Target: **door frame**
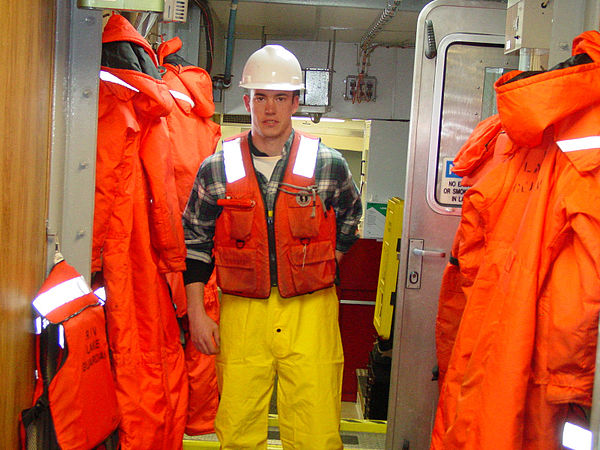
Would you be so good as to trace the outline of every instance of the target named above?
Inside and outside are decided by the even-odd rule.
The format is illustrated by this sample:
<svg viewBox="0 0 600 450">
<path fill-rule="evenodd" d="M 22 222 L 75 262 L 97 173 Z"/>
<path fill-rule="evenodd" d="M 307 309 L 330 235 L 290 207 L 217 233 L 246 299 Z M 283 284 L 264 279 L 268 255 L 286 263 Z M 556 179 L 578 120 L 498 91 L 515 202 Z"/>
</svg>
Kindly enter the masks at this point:
<svg viewBox="0 0 600 450">
<path fill-rule="evenodd" d="M 432 208 L 427 198 L 430 167 L 431 134 L 439 128 L 440 108 L 434 111 L 436 83 L 436 70 L 442 70 L 440 56 L 428 59 L 425 53 L 427 43 L 426 20 L 432 20 L 436 40 L 442 44 L 446 35 L 457 34 L 487 36 L 481 39 L 503 42 L 506 11 L 506 4 L 486 1 L 436 0 L 425 6 L 419 16 L 417 27 L 406 182 L 406 193 L 401 248 L 398 256 L 399 262 L 389 403 L 386 449 L 419 449 L 428 447 L 434 420 L 437 398 L 437 382 L 432 381 L 432 370 L 435 366 L 435 322 L 441 277 L 459 220 L 460 208 Z M 434 231 L 424 241 L 424 248 L 434 251 L 417 261 L 428 268 L 423 272 L 416 289 L 406 289 L 410 242 L 417 243 L 424 237 L 418 230 L 426 227 Z M 439 45 L 437 55 L 445 48 Z"/>
</svg>

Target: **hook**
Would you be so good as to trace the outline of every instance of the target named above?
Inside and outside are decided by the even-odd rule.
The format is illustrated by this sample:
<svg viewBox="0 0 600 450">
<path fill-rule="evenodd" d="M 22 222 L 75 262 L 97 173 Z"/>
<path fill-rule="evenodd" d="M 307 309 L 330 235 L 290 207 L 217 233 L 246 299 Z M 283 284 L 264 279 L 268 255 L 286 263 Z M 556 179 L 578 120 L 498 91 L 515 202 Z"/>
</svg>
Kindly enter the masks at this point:
<svg viewBox="0 0 600 450">
<path fill-rule="evenodd" d="M 55 247 L 54 252 L 53 264 L 55 265 L 64 260 L 64 258 L 61 252 L 61 248 L 57 233 L 55 232 L 51 232 L 49 227 L 47 227 L 47 237 L 48 239 L 53 238 L 54 240 Z"/>
</svg>

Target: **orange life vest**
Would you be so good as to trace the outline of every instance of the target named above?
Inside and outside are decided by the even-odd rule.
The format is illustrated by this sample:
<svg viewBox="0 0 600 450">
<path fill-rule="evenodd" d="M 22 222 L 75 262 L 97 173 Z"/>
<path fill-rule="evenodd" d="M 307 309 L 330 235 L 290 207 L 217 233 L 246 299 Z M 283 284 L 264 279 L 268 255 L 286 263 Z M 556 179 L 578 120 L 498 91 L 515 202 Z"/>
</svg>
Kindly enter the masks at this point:
<svg viewBox="0 0 600 450">
<path fill-rule="evenodd" d="M 33 306 L 37 313 L 38 335 L 36 340 L 37 366 L 37 378 L 34 399 L 34 407 L 23 412 L 22 419 L 27 432 L 27 447 L 33 440 L 43 448 L 54 448 L 52 441 L 56 440 L 61 449 L 90 449 L 103 442 L 117 429 L 120 417 L 112 374 L 106 337 L 104 312 L 100 302 L 77 271 L 63 260 L 54 267 L 33 302 Z M 49 410 L 52 424 L 47 424 Z M 56 432 L 53 437 L 52 426 Z"/>
<path fill-rule="evenodd" d="M 282 297 L 290 297 L 304 294 L 328 287 L 333 285 L 336 271 L 335 253 L 336 233 L 336 218 L 332 207 L 327 210 L 317 192 L 315 181 L 315 169 L 320 139 L 296 132 L 291 147 L 288 163 L 275 204 L 275 211 L 266 211 L 262 195 L 254 169 L 248 143 L 248 133 L 241 134 L 223 142 L 224 159 L 227 179 L 226 196 L 217 203 L 224 208 L 216 223 L 215 240 L 215 261 L 218 284 L 225 293 L 255 298 L 268 298 L 275 280 L 271 280 L 271 264 L 276 268 L 276 282 Z M 275 251 L 269 252 L 270 242 Z"/>
</svg>

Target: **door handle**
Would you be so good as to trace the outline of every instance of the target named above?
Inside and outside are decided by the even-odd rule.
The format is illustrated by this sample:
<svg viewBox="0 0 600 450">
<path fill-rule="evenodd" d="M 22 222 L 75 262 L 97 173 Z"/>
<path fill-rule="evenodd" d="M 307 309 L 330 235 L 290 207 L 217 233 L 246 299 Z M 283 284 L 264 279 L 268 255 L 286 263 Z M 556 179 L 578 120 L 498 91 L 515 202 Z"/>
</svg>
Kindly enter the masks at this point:
<svg viewBox="0 0 600 450">
<path fill-rule="evenodd" d="M 420 289 L 421 285 L 423 258 L 424 257 L 444 258 L 446 256 L 446 252 L 442 250 L 424 248 L 424 239 L 409 239 L 408 260 L 407 264 L 406 283 L 405 287 L 408 289 Z"/>
<path fill-rule="evenodd" d="M 416 248 L 416 247 L 412 249 L 413 254 L 417 256 L 428 257 L 439 257 L 443 258 L 446 256 L 446 252 L 439 250 L 426 249 Z"/>
</svg>

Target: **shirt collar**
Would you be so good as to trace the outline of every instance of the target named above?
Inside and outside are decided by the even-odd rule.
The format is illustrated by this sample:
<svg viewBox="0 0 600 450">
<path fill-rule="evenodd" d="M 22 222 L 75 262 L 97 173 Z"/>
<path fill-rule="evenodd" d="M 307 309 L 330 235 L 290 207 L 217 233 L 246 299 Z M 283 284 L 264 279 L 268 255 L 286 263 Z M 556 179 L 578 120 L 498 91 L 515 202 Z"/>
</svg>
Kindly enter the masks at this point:
<svg viewBox="0 0 600 450">
<path fill-rule="evenodd" d="M 252 134 L 253 133 L 249 132 L 248 137 L 248 142 L 250 151 L 252 155 L 257 156 L 269 156 L 260 150 L 253 144 L 252 139 Z M 291 147 L 295 133 L 293 128 L 286 142 L 282 151 L 282 157 L 286 157 Z"/>
</svg>

